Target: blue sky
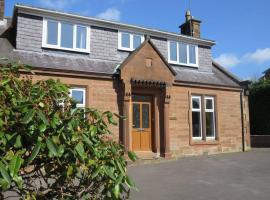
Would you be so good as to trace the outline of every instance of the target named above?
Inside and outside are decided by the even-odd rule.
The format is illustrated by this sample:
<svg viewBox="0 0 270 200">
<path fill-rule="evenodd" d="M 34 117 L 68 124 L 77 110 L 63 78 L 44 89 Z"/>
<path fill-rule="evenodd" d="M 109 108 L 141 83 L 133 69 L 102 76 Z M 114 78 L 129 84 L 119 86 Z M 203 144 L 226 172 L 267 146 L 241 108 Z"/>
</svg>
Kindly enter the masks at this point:
<svg viewBox="0 0 270 200">
<path fill-rule="evenodd" d="M 214 40 L 218 43 L 213 47 L 213 58 L 222 64 L 231 71 L 243 79 L 252 78 L 259 78 L 264 70 L 270 67 L 270 28 L 269 24 L 270 14 L 270 0 L 191 0 L 190 6 L 192 15 L 196 18 L 202 20 L 202 37 Z M 184 21 L 184 14 L 189 5 L 189 0 L 94 0 L 6 0 L 6 15 L 11 16 L 14 4 L 18 3 L 49 8 L 69 12 L 90 16 L 99 17 L 142 26 L 175 32 L 179 32 L 178 26 Z"/>
</svg>

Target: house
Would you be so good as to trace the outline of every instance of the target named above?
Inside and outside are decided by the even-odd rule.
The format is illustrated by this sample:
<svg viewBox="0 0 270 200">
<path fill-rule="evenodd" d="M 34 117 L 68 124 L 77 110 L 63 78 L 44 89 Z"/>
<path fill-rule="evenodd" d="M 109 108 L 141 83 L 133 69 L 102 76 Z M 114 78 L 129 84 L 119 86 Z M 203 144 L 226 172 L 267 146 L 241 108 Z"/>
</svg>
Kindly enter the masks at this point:
<svg viewBox="0 0 270 200">
<path fill-rule="evenodd" d="M 243 122 L 248 121 L 248 117 L 244 118 L 244 111 L 243 100 L 247 100 L 240 85 L 239 79 L 212 60 L 212 47 L 216 43 L 212 40 L 201 38 L 200 27 L 202 22 L 191 17 L 190 10 L 186 14 L 186 21 L 180 27 L 181 34 L 147 28 L 121 23 L 23 5 L 16 4 L 14 8 L 13 18 L 10 22 L 4 18 L 2 6 L 1 16 L 3 31 L 0 42 L 0 55 L 33 66 L 35 71 L 34 80 L 53 78 L 58 79 L 71 86 L 71 94 L 78 102 L 77 107 L 91 106 L 105 111 L 109 110 L 127 117 L 125 120 L 119 118 L 119 126 L 112 128 L 114 139 L 123 143 L 127 151 L 132 150 L 138 152 L 140 156 L 168 157 L 172 156 L 210 154 L 226 152 L 238 152 L 249 146 L 249 127 Z"/>
</svg>

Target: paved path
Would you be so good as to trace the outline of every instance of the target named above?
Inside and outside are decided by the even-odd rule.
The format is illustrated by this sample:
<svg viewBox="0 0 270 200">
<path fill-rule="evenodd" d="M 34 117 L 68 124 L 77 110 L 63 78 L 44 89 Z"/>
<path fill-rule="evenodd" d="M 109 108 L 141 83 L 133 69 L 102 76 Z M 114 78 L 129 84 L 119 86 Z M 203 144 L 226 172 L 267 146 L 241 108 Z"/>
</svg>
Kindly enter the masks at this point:
<svg viewBox="0 0 270 200">
<path fill-rule="evenodd" d="M 188 157 L 166 163 L 144 165 L 128 167 L 129 173 L 136 182 L 139 192 L 132 192 L 131 196 L 133 200 L 270 200 L 270 149 L 256 149 L 249 152 L 241 153 L 224 154 L 218 155 L 208 156 Z"/>
</svg>

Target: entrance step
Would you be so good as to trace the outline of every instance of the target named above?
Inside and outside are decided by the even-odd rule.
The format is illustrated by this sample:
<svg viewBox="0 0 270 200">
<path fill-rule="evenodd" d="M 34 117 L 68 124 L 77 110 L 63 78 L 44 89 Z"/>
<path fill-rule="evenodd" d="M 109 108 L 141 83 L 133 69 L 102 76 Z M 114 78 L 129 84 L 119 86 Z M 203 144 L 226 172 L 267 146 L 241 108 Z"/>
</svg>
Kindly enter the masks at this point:
<svg viewBox="0 0 270 200">
<path fill-rule="evenodd" d="M 159 156 L 158 154 L 151 151 L 135 151 L 135 153 L 139 159 L 146 160 L 152 160 L 158 158 Z"/>
<path fill-rule="evenodd" d="M 160 157 L 159 154 L 151 152 L 135 152 L 138 158 L 135 162 L 133 162 L 129 160 L 128 162 L 128 166 L 133 166 L 149 164 L 163 163 L 177 160 L 177 158 L 173 157 L 168 158 Z"/>
</svg>

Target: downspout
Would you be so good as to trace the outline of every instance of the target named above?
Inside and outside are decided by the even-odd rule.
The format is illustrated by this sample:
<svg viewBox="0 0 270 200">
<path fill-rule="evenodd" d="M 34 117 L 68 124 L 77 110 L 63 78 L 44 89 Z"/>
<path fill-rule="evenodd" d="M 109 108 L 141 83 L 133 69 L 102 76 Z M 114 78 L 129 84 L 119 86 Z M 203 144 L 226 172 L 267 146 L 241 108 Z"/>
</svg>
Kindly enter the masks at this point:
<svg viewBox="0 0 270 200">
<path fill-rule="evenodd" d="M 242 151 L 245 152 L 245 137 L 244 124 L 244 120 L 243 105 L 243 93 L 244 89 L 242 89 L 240 93 L 240 101 L 241 111 L 241 115 L 242 131 Z"/>
</svg>

